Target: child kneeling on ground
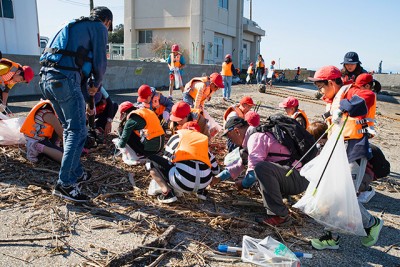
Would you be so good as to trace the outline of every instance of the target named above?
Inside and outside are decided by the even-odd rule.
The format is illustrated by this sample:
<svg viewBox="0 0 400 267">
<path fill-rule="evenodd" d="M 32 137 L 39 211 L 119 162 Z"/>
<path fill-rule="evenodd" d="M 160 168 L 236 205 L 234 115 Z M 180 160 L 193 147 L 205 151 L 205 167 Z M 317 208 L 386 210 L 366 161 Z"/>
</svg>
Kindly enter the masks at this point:
<svg viewBox="0 0 400 267">
<path fill-rule="evenodd" d="M 54 109 L 49 100 L 42 100 L 37 104 L 35 105 L 29 113 L 25 121 L 21 127 L 20 132 L 24 134 L 27 141 L 26 145 L 27 149 L 27 159 L 32 162 L 37 163 L 39 154 L 44 154 L 50 158 L 60 163 L 61 163 L 63 152 L 59 144 L 62 140 L 63 132 L 62 126 L 57 117 Z"/>
<path fill-rule="evenodd" d="M 206 199 L 206 188 L 210 183 L 213 176 L 219 173 L 219 167 L 213 154 L 208 151 L 208 137 L 200 132 L 200 127 L 195 121 L 184 123 L 182 130 L 178 130 L 176 134 L 169 139 L 164 152 L 164 157 L 153 155 L 149 157 L 150 161 L 145 167 L 149 170 L 152 178 L 159 186 L 161 190 L 152 192 L 148 192 L 152 195 L 158 195 L 159 202 L 164 203 L 171 203 L 178 200 L 174 191 L 190 193 L 196 193 L 198 198 L 204 200 Z"/>
</svg>

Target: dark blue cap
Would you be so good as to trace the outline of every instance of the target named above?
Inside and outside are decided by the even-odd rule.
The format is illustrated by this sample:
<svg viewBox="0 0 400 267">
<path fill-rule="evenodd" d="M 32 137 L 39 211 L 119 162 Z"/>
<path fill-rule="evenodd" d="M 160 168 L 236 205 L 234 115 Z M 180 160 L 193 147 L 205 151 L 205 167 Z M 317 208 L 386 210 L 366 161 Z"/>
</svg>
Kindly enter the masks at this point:
<svg viewBox="0 0 400 267">
<path fill-rule="evenodd" d="M 360 60 L 359 62 L 359 57 L 357 53 L 355 52 L 349 52 L 345 54 L 343 62 L 340 64 L 359 64 L 357 63 L 361 64 Z"/>
</svg>

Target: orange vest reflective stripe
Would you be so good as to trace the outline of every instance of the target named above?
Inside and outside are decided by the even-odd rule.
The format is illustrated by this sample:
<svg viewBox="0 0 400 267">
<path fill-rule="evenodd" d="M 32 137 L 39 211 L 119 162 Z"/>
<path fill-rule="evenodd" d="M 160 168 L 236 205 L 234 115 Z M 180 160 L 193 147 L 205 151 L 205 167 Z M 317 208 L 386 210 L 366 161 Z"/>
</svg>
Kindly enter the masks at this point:
<svg viewBox="0 0 400 267">
<path fill-rule="evenodd" d="M 303 110 L 299 109 L 292 115 L 293 120 L 294 118 L 295 120 L 298 116 L 302 115 L 305 120 L 306 124 L 306 130 L 309 126 L 309 122 L 308 118 L 306 114 Z"/>
<path fill-rule="evenodd" d="M 161 93 L 157 91 L 156 91 L 152 98 L 152 108 L 153 110 L 156 114 L 158 116 L 163 115 L 161 114 L 165 111 L 166 107 L 160 104 L 160 97 Z"/>
<path fill-rule="evenodd" d="M 180 68 L 182 66 L 180 62 L 181 55 L 179 52 L 175 57 L 174 53 L 172 53 L 170 54 L 171 62 L 171 66 L 173 67 Z"/>
<path fill-rule="evenodd" d="M 12 78 L 21 66 L 22 65 L 7 59 L 3 58 L 0 60 L 0 64 L 5 65 L 9 67 L 9 71 L 5 74 L 4 75 L 0 75 L 0 84 L 2 84 L 4 86 L 8 84 L 13 83 L 12 80 Z"/>
<path fill-rule="evenodd" d="M 44 138 L 51 138 L 53 134 L 54 130 L 53 126 L 51 124 L 44 122 L 35 122 L 35 118 L 36 112 L 46 104 L 50 105 L 51 108 L 55 115 L 55 112 L 51 103 L 49 100 L 43 100 L 45 101 L 41 101 L 32 108 L 22 126 L 21 127 L 20 132 L 27 136 L 31 138 L 37 139 L 39 137 Z"/>
<path fill-rule="evenodd" d="M 230 113 L 234 111 L 239 116 L 237 117 L 244 118 L 245 116 L 245 115 L 241 109 L 240 111 L 239 105 L 232 105 L 234 106 L 230 106 L 225 112 L 223 116 L 224 121 L 226 121 L 227 118 Z"/>
<path fill-rule="evenodd" d="M 232 62 L 229 63 L 223 62 L 222 67 L 221 75 L 226 76 L 233 76 L 232 67 Z"/>
<path fill-rule="evenodd" d="M 176 131 L 179 135 L 180 140 L 173 157 L 172 162 L 176 163 L 177 162 L 188 160 L 195 160 L 200 161 L 206 164 L 211 168 L 211 164 L 208 153 L 208 137 L 205 135 L 196 131 L 185 129 Z"/>
<path fill-rule="evenodd" d="M 253 74 L 253 70 L 252 66 L 249 66 L 247 72 L 247 74 Z"/>
<path fill-rule="evenodd" d="M 256 63 L 257 68 L 265 68 L 265 65 L 263 61 L 258 60 Z"/>
<path fill-rule="evenodd" d="M 343 130 L 343 134 L 344 140 L 357 139 L 361 139 L 366 133 L 369 134 L 369 137 L 373 137 L 375 134 L 374 125 L 376 109 L 376 98 L 372 107 L 370 107 L 366 115 L 361 119 L 349 117 L 345 126 Z M 345 98 L 346 95 L 351 87 L 352 86 L 343 86 L 335 96 L 333 100 L 331 108 L 331 112 L 337 109 L 340 105 L 340 101 Z M 342 120 L 344 121 L 348 115 L 343 114 Z"/>
<path fill-rule="evenodd" d="M 163 129 L 157 116 L 152 110 L 145 108 L 140 108 L 129 113 L 128 118 L 133 114 L 136 114 L 143 118 L 146 122 L 146 126 L 141 130 L 140 131 L 136 130 L 134 131 L 136 135 L 140 137 L 144 137 L 148 140 L 161 136 L 165 134 Z"/>
</svg>

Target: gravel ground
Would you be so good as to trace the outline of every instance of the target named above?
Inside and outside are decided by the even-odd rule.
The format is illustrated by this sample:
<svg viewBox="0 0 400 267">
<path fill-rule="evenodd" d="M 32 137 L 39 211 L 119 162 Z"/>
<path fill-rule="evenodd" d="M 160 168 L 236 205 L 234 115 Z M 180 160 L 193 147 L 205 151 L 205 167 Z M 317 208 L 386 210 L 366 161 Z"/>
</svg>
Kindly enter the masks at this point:
<svg viewBox="0 0 400 267">
<path fill-rule="evenodd" d="M 46 237 L 56 234 L 70 236 L 59 240 L 0 243 L 0 266 L 102 266 L 113 257 L 136 246 L 154 240 L 164 231 L 166 226 L 174 224 L 177 228 L 167 247 L 194 251 L 198 254 L 168 253 L 159 266 L 252 266 L 237 259 L 211 259 L 201 254 L 213 251 L 220 242 L 240 247 L 243 234 L 258 238 L 270 235 L 285 242 L 292 250 L 313 253 L 313 259 L 301 259 L 302 266 L 400 266 L 400 211 L 399 207 L 400 167 L 396 148 L 400 143 L 400 131 L 398 97 L 379 95 L 377 125 L 379 135 L 372 140 L 380 146 L 391 163 L 392 169 L 390 176 L 373 183 L 377 194 L 366 206 L 374 216 L 382 216 L 385 222 L 380 238 L 376 245 L 370 248 L 363 247 L 358 236 L 341 235 L 341 249 L 334 251 L 316 251 L 301 240 L 315 238 L 322 233 L 323 227 L 300 213 L 294 226 L 280 229 L 279 233 L 273 229 L 261 227 L 252 222 L 255 216 L 264 213 L 257 191 L 237 192 L 230 183 L 211 189 L 208 201 L 200 202 L 192 196 L 185 196 L 175 205 L 159 205 L 155 199 L 146 195 L 148 178 L 142 167 L 131 168 L 112 160 L 110 142 L 83 158 L 84 165 L 100 180 L 84 188 L 93 196 L 102 195 L 90 206 L 79 206 L 51 197 L 50 190 L 56 175 L 47 171 L 38 173 L 37 167 L 57 171 L 58 165 L 45 159 L 35 166 L 27 162 L 18 148 L 0 147 L 0 223 L 0 240 Z M 233 87 L 233 100 L 238 102 L 243 95 L 251 95 L 255 101 L 263 101 L 259 112 L 263 118 L 280 111 L 277 104 L 290 93 L 295 96 L 302 95 L 304 100 L 300 100 L 300 107 L 306 111 L 311 121 L 319 119 L 324 110 L 322 101 L 311 100 L 315 92 L 310 85 L 278 87 L 273 90 L 274 94 L 260 94 L 255 85 L 238 85 Z M 213 117 L 219 118 L 231 103 L 222 101 L 222 96 L 218 93 L 205 107 Z M 16 114 L 26 114 L 35 103 L 32 98 L 10 98 L 10 108 Z M 126 91 L 111 92 L 112 99 L 118 102 L 135 100 L 137 94 Z M 154 261 L 157 256 L 145 254 L 142 259 L 126 266 L 145 266 Z M 135 173 L 136 187 L 132 192 L 127 173 Z M 217 144 L 213 148 L 214 152 L 223 152 L 223 146 Z M 218 216 L 222 214 L 229 214 L 238 219 Z M 237 201 L 250 202 L 251 206 L 245 206 Z M 175 91 L 176 100 L 180 98 L 180 92 Z M 115 197 L 105 195 L 109 193 L 115 193 Z M 117 192 L 128 192 L 122 196 Z M 223 153 L 217 159 L 223 160 Z"/>
</svg>

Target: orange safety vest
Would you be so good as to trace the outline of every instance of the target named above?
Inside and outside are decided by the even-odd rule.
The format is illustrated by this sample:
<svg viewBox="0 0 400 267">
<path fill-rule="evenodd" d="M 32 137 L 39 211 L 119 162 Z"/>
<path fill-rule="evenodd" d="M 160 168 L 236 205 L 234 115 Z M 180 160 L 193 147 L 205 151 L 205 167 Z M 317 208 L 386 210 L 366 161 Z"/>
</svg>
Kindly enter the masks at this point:
<svg viewBox="0 0 400 267">
<path fill-rule="evenodd" d="M 154 95 L 152 97 L 152 108 L 153 110 L 156 114 L 158 116 L 162 115 L 166 108 L 165 106 L 160 104 L 160 99 L 161 93 L 157 91 L 156 91 Z"/>
<path fill-rule="evenodd" d="M 183 129 L 177 131 L 179 136 L 180 140 L 172 158 L 172 162 L 176 163 L 177 162 L 188 160 L 195 160 L 200 161 L 206 164 L 211 168 L 211 164 L 208 153 L 208 136 L 193 130 Z"/>
<path fill-rule="evenodd" d="M 233 105 L 229 107 L 225 112 L 223 116 L 224 121 L 226 121 L 227 118 L 230 113 L 234 111 L 235 112 L 237 113 L 238 117 L 243 118 L 245 117 L 245 115 L 241 109 L 240 111 L 239 105 Z"/>
<path fill-rule="evenodd" d="M 253 70 L 252 66 L 249 66 L 247 72 L 247 74 L 253 74 Z"/>
<path fill-rule="evenodd" d="M 221 75 L 226 76 L 233 76 L 232 67 L 232 62 L 229 63 L 223 62 L 222 67 Z"/>
<path fill-rule="evenodd" d="M 259 59 L 256 63 L 257 68 L 265 68 L 265 65 L 263 61 L 259 61 Z"/>
<path fill-rule="evenodd" d="M 306 124 L 306 130 L 309 126 L 309 122 L 308 118 L 306 114 L 303 110 L 299 109 L 292 115 L 293 120 L 294 118 L 295 120 L 298 116 L 302 115 L 305 120 Z"/>
<path fill-rule="evenodd" d="M 376 106 L 376 98 L 372 107 L 370 107 L 366 115 L 361 119 L 349 117 L 345 126 L 343 130 L 343 136 L 345 140 L 356 139 L 361 139 L 367 132 L 371 138 L 375 135 L 374 124 L 375 120 Z M 331 108 L 331 112 L 337 109 L 340 105 L 340 101 L 345 98 L 351 86 L 342 86 L 342 87 L 335 96 L 333 100 Z M 343 114 L 342 120 L 344 121 L 348 114 Z"/>
<path fill-rule="evenodd" d="M 133 114 L 136 114 L 143 118 L 146 122 L 144 129 L 140 130 L 141 131 L 137 130 L 134 131 L 136 135 L 140 137 L 144 137 L 148 140 L 158 137 L 165 134 L 165 133 L 156 114 L 151 110 L 146 108 L 140 108 L 129 113 L 128 118 Z"/>
<path fill-rule="evenodd" d="M 2 84 L 4 86 L 9 84 L 13 84 L 13 83 L 12 79 L 15 74 L 21 67 L 21 65 L 8 59 L 3 58 L 0 60 L 0 64 L 5 65 L 9 67 L 9 71 L 5 74 L 4 75 L 0 75 L 0 84 Z"/>
<path fill-rule="evenodd" d="M 173 67 L 179 68 L 183 65 L 180 62 L 181 55 L 179 52 L 175 57 L 174 53 L 171 53 L 170 56 L 171 60 L 171 64 L 169 64 Z"/>
<path fill-rule="evenodd" d="M 51 124 L 44 122 L 35 122 L 35 116 L 37 111 L 45 105 L 49 104 L 51 108 L 55 115 L 55 113 L 54 108 L 49 100 L 43 100 L 45 101 L 41 101 L 32 108 L 20 129 L 20 132 L 27 136 L 31 138 L 38 139 L 47 138 L 51 138 L 53 134 L 54 130 L 53 126 Z"/>
<path fill-rule="evenodd" d="M 202 95 L 200 102 L 200 106 L 204 106 L 204 103 L 206 99 L 212 95 L 211 88 L 210 90 L 210 85 L 208 77 L 197 77 L 192 79 L 185 85 L 185 87 L 184 92 L 188 93 L 192 98 L 195 102 L 198 92 L 199 94 L 199 92 L 198 88 L 195 88 L 194 85 L 200 82 L 204 84 L 205 88 Z"/>
</svg>

